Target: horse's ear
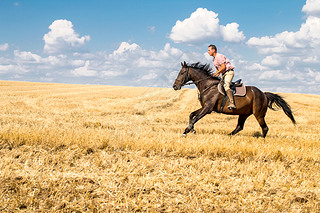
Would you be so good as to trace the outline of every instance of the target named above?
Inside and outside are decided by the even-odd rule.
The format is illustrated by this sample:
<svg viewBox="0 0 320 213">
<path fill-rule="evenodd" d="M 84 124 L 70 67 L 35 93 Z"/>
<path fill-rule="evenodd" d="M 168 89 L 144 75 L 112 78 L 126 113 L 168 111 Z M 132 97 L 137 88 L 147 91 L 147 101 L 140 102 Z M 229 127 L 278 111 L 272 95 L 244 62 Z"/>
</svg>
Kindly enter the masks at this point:
<svg viewBox="0 0 320 213">
<path fill-rule="evenodd" d="M 187 66 L 187 64 L 185 60 L 184 62 L 184 66 Z"/>
<path fill-rule="evenodd" d="M 184 66 L 182 62 L 181 63 L 182 68 Z"/>
</svg>

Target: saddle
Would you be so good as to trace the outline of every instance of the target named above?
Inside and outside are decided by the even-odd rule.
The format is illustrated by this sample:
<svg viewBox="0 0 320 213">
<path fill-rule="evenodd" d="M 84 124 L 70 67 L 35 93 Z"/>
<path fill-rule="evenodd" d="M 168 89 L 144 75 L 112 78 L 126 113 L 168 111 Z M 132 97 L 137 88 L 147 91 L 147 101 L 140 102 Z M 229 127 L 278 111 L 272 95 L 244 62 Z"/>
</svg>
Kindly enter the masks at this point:
<svg viewBox="0 0 320 213">
<path fill-rule="evenodd" d="M 246 94 L 246 89 L 245 85 L 240 81 L 243 79 L 239 79 L 239 80 L 230 83 L 230 88 L 233 92 L 234 96 L 245 96 Z M 218 85 L 218 90 L 222 95 L 226 96 L 226 94 L 225 90 L 223 86 L 223 82 L 221 81 Z"/>
</svg>

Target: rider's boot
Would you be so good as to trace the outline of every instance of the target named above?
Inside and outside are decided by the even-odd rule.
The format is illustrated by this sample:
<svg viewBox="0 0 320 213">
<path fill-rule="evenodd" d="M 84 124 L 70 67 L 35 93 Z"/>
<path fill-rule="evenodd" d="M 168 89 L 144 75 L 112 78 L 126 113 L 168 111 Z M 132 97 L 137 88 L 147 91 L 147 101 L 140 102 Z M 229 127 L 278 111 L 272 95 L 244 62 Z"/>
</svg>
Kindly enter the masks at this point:
<svg viewBox="0 0 320 213">
<path fill-rule="evenodd" d="M 236 109 L 235 103 L 234 100 L 233 93 L 231 89 L 230 89 L 226 91 L 226 93 L 229 99 L 229 102 L 228 109 L 232 110 L 230 109 Z"/>
</svg>

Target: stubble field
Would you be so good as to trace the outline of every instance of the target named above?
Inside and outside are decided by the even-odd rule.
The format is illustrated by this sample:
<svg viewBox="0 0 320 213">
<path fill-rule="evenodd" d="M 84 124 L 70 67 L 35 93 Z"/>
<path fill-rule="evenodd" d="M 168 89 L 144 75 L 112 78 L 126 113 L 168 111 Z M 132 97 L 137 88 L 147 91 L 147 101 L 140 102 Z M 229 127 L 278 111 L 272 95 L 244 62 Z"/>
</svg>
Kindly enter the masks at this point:
<svg viewBox="0 0 320 213">
<path fill-rule="evenodd" d="M 198 133 L 182 137 L 182 133 L 187 126 L 189 114 L 200 107 L 195 89 L 185 89 L 178 91 L 168 88 L 143 88 L 55 84 L 0 81 L 0 212 L 7 212 L 133 212 L 137 211 L 150 212 L 320 212 L 320 95 L 281 94 L 292 107 L 297 123 L 295 127 L 282 111 L 268 110 L 266 120 L 270 131 L 265 139 L 260 137 L 261 128 L 253 116 L 248 119 L 243 131 L 232 137 L 226 135 L 236 127 L 237 117 L 213 113 L 205 117 L 194 126 Z"/>
</svg>

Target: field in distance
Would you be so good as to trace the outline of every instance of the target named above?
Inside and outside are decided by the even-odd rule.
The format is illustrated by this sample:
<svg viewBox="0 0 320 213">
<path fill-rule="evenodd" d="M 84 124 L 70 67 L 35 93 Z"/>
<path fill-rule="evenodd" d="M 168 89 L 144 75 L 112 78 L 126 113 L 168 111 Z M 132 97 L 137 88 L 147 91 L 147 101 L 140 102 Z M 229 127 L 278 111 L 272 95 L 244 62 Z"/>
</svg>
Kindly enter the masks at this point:
<svg viewBox="0 0 320 213">
<path fill-rule="evenodd" d="M 262 212 L 320 212 L 320 95 L 280 94 L 291 106 L 298 125 L 294 126 L 282 110 L 274 111 L 268 109 L 266 121 L 270 131 L 265 139 L 261 137 L 261 128 L 253 115 L 247 120 L 243 131 L 232 137 L 227 135 L 236 127 L 238 117 L 214 113 L 208 115 L 195 124 L 196 133 L 182 138 L 182 133 L 188 125 L 189 114 L 200 107 L 196 89 L 183 89 L 179 92 L 169 88 L 149 88 L 36 83 L 0 81 L 0 212 L 28 211 L 59 212 L 83 211 L 104 212 L 109 211 L 132 212 L 136 211 L 151 212 L 223 212 L 227 211 Z"/>
</svg>

